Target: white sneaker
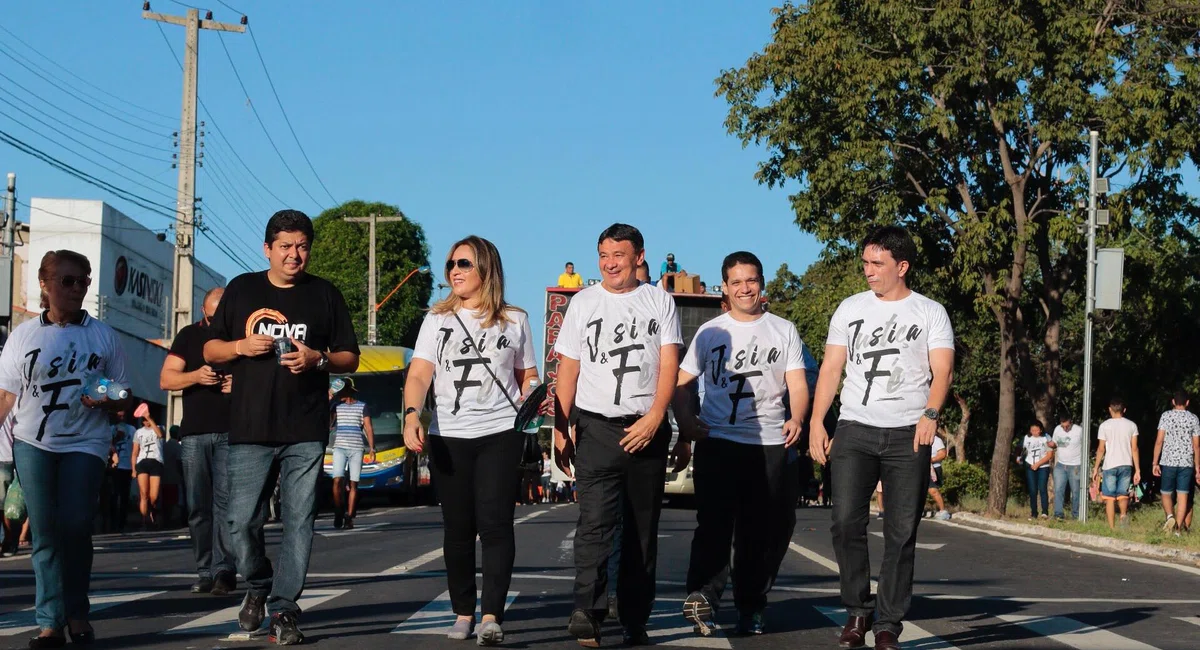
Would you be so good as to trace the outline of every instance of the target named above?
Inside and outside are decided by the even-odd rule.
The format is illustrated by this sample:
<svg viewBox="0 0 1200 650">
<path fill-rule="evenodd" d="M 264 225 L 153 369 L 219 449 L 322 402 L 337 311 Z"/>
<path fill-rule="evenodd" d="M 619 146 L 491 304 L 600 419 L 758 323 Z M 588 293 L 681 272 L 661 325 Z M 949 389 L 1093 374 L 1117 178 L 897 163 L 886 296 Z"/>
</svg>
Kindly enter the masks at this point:
<svg viewBox="0 0 1200 650">
<path fill-rule="evenodd" d="M 474 619 L 457 619 L 447 634 L 447 638 L 453 640 L 464 640 L 469 638 L 475 630 L 476 623 Z"/>
<path fill-rule="evenodd" d="M 482 623 L 479 628 L 477 634 L 477 645 L 482 646 L 493 646 L 498 645 L 504 641 L 504 633 L 501 627 L 497 622 L 488 620 Z"/>
<path fill-rule="evenodd" d="M 945 510 L 940 510 L 935 516 L 936 520 L 949 521 L 951 518 L 951 513 Z"/>
<path fill-rule="evenodd" d="M 1176 519 L 1173 515 L 1169 515 L 1166 520 L 1162 528 L 1163 533 L 1168 533 L 1176 529 Z"/>
</svg>

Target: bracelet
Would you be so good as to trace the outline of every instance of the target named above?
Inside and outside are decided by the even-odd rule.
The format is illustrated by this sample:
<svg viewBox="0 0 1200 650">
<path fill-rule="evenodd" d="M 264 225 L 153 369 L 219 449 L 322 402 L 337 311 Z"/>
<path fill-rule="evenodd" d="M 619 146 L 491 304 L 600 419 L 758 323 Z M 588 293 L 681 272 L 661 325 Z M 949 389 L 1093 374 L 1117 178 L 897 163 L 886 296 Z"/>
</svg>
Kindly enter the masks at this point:
<svg viewBox="0 0 1200 650">
<path fill-rule="evenodd" d="M 240 351 L 240 340 L 236 341 L 235 342 L 235 355 L 239 357 L 243 355 Z"/>
</svg>

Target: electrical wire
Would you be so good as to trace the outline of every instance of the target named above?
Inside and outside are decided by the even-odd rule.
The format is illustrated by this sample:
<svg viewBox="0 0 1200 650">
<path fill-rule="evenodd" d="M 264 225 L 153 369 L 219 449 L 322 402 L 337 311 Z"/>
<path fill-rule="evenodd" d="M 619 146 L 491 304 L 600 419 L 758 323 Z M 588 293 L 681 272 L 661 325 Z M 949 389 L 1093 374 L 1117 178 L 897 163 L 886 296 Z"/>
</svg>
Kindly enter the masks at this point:
<svg viewBox="0 0 1200 650">
<path fill-rule="evenodd" d="M 83 129 L 78 128 L 63 121 L 42 113 L 59 124 L 83 136 L 96 141 L 109 148 L 137 156 L 164 163 L 164 158 L 157 156 L 136 151 L 115 144 L 98 137 Z M 36 115 L 29 112 L 7 100 L 4 95 L 0 94 L 0 103 L 4 103 L 22 114 L 63 135 L 69 137 L 53 125 L 46 122 Z M 37 110 L 34 106 L 14 94 L 13 98 L 32 109 Z"/>
<path fill-rule="evenodd" d="M 268 131 L 263 120 L 249 94 L 225 42 L 223 34 L 219 33 L 217 38 L 221 44 L 237 80 L 255 117 L 268 141 L 289 174 L 309 199 L 324 210 L 325 206 L 312 195 L 298 178 L 284 157 Z"/>
<path fill-rule="evenodd" d="M 2 31 L 15 41 L 23 45 L 43 59 L 65 72 L 78 81 L 115 99 L 144 112 L 166 119 L 170 125 L 178 122 L 177 116 L 167 115 L 131 102 L 95 84 L 74 72 L 42 53 L 36 48 L 20 38 L 19 36 L 0 24 L 0 31 Z"/>
<path fill-rule="evenodd" d="M 335 205 L 339 204 L 337 200 L 328 189 L 320 177 L 304 149 L 288 116 L 274 84 L 255 36 L 254 30 L 247 28 L 253 45 L 261 64 L 270 87 L 285 121 L 295 142 L 310 170 L 326 194 Z"/>
<path fill-rule="evenodd" d="M 138 226 L 120 226 L 99 224 L 91 221 L 58 213 L 39 207 L 36 208 L 30 204 L 17 199 L 15 203 L 31 210 L 35 209 L 43 213 L 60 218 L 95 226 L 99 228 L 109 228 L 119 230 L 132 230 L 158 232 L 140 225 Z"/>
</svg>

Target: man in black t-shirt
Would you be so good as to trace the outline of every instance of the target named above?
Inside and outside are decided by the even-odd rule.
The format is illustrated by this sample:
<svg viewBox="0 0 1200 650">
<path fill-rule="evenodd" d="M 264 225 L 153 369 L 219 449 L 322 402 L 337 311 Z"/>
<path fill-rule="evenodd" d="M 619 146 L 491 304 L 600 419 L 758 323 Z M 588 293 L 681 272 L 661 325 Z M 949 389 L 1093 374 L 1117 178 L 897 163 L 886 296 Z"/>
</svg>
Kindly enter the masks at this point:
<svg viewBox="0 0 1200 650">
<path fill-rule="evenodd" d="M 266 228 L 264 251 L 270 266 L 266 272 L 244 274 L 231 281 L 212 321 L 213 337 L 203 348 L 207 362 L 229 364 L 233 378 L 229 460 L 230 499 L 227 517 L 237 566 L 249 585 L 238 619 L 241 629 L 251 632 L 260 626 L 269 608 L 271 615 L 270 640 L 283 646 L 304 641 L 297 624 L 298 601 L 306 579 L 316 512 L 316 488 L 329 432 L 329 373 L 349 374 L 358 368 L 359 351 L 349 312 L 342 295 L 329 281 L 305 273 L 314 235 L 311 220 L 301 212 L 285 209 L 272 216 Z M 265 555 L 263 539 L 264 515 L 271 490 L 267 480 L 277 468 L 281 482 L 283 535 L 277 575 Z"/>
<path fill-rule="evenodd" d="M 161 389 L 183 391 L 183 416 L 180 428 L 184 482 L 188 507 L 188 524 L 192 540 L 199 580 L 192 586 L 192 593 L 230 594 L 236 587 L 236 571 L 226 519 L 229 492 L 228 473 L 228 438 L 230 427 L 230 394 L 232 381 L 225 368 L 209 366 L 204 360 L 204 345 L 212 336 L 211 320 L 216 312 L 224 290 L 216 287 L 206 294 L 202 306 L 204 317 L 201 321 L 184 327 L 176 334 L 160 374 Z"/>
</svg>

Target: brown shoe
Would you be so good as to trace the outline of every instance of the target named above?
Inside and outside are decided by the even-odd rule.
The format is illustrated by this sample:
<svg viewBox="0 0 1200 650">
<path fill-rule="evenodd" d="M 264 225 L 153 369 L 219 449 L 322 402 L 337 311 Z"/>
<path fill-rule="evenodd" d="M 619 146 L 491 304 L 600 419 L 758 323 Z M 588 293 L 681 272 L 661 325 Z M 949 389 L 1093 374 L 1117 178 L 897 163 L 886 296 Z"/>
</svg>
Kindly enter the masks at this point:
<svg viewBox="0 0 1200 650">
<path fill-rule="evenodd" d="M 844 648 L 861 648 L 865 646 L 865 638 L 868 628 L 869 622 L 867 617 L 861 616 L 851 616 L 850 615 L 839 639 L 839 647 Z"/>
<path fill-rule="evenodd" d="M 880 631 L 875 634 L 875 650 L 900 650 L 900 645 L 898 637 L 895 633 L 888 631 Z"/>
</svg>

